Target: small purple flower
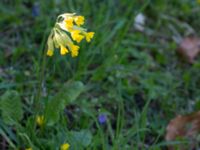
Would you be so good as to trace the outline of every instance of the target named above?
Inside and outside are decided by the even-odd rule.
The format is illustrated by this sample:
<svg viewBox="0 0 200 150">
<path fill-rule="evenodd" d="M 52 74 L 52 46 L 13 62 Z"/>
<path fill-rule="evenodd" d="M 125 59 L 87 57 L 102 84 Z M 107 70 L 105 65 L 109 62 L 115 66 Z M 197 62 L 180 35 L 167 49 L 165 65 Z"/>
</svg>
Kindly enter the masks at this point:
<svg viewBox="0 0 200 150">
<path fill-rule="evenodd" d="M 100 124 L 102 124 L 106 123 L 107 117 L 105 114 L 101 114 L 98 116 L 98 120 Z"/>
</svg>

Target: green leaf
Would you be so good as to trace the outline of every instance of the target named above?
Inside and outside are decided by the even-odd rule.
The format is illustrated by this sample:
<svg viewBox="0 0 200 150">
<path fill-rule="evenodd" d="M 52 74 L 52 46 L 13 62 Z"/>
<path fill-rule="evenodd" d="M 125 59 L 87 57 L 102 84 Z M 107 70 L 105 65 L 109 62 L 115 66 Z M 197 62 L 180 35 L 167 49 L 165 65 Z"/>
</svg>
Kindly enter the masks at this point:
<svg viewBox="0 0 200 150">
<path fill-rule="evenodd" d="M 85 147 L 89 146 L 90 142 L 91 144 L 92 139 L 92 135 L 90 131 L 88 130 L 82 130 L 78 132 L 76 131 L 72 131 L 71 134 L 72 138 L 76 143 L 77 144 L 82 146 Z"/>
<path fill-rule="evenodd" d="M 1 97 L 0 104 L 0 109 L 2 112 L 2 118 L 5 123 L 9 125 L 13 125 L 22 119 L 23 115 L 23 112 L 21 100 L 19 95 L 17 91 L 9 91 L 5 92 Z"/>
<path fill-rule="evenodd" d="M 75 100 L 76 100 L 79 95 L 83 92 L 84 88 L 84 86 L 82 82 L 78 81 L 74 82 L 70 82 L 63 86 L 58 94 L 51 99 L 47 104 L 46 108 L 45 109 L 45 118 L 47 125 L 54 125 L 57 121 L 58 123 L 59 117 L 60 119 L 60 114 L 64 109 L 66 105 L 71 103 Z"/>
</svg>

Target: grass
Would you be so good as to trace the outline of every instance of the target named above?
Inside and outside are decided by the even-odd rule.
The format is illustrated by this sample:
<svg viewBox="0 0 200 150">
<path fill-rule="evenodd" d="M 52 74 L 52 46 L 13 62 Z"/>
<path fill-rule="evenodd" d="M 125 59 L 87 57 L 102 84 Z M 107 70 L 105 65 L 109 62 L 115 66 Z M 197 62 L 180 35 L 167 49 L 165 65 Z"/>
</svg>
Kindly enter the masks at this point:
<svg viewBox="0 0 200 150">
<path fill-rule="evenodd" d="M 0 50 L 0 86 L 1 102 L 5 97 L 4 93 L 12 90 L 17 91 L 22 102 L 23 112 L 23 119 L 19 122 L 9 126 L 5 121 L 1 111 L 0 126 L 0 133 L 1 149 L 21 149 L 29 147 L 36 149 L 53 150 L 58 149 L 63 142 L 67 142 L 71 145 L 70 150 L 100 150 L 127 150 L 150 149 L 154 150 L 165 149 L 168 144 L 164 139 L 166 126 L 170 120 L 178 114 L 186 114 L 200 109 L 199 101 L 200 95 L 199 90 L 199 59 L 192 66 L 180 59 L 176 52 L 177 45 L 172 36 L 183 37 L 195 30 L 194 34 L 199 35 L 200 6 L 195 1 L 187 0 L 168 1 L 150 0 L 141 1 L 115 0 L 105 1 L 93 0 L 61 0 L 37 1 L 18 0 L 14 1 L 2 0 L 0 4 Z M 89 44 L 82 42 L 80 56 L 74 59 L 67 56 L 61 57 L 57 53 L 53 58 L 47 58 L 45 82 L 42 91 L 42 99 L 43 107 L 53 99 L 57 99 L 56 105 L 64 98 L 69 97 L 64 110 L 58 113 L 61 117 L 53 126 L 51 125 L 42 130 L 38 129 L 35 131 L 32 125 L 34 121 L 33 116 L 33 102 L 38 86 L 38 74 L 40 70 L 41 58 L 49 32 L 54 23 L 57 16 L 64 12 L 74 12 L 86 16 L 87 28 L 95 32 L 95 39 Z M 144 33 L 138 32 L 134 29 L 134 18 L 139 13 L 143 13 L 147 18 Z M 98 122 L 99 114 L 106 114 L 107 122 L 103 125 Z M 39 16 L 33 16 L 33 6 L 39 7 Z M 53 111 L 57 111 L 55 107 L 48 107 Z M 76 88 L 75 92 L 69 88 Z M 63 87 L 63 83 L 68 84 Z"/>
</svg>

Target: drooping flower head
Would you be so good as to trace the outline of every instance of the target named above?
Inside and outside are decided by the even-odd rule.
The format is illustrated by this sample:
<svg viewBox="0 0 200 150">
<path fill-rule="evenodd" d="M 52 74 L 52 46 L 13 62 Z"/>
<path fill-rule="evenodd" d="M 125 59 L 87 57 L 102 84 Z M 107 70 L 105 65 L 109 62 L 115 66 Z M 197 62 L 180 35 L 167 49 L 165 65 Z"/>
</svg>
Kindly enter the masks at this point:
<svg viewBox="0 0 200 150">
<path fill-rule="evenodd" d="M 94 32 L 87 32 L 87 30 L 86 29 L 81 27 L 84 23 L 85 22 L 85 18 L 82 16 L 78 16 L 74 13 L 66 13 L 59 15 L 56 22 L 54 27 L 51 32 L 48 38 L 47 45 L 48 45 L 48 49 L 46 54 L 49 56 L 53 56 L 55 47 L 60 49 L 60 53 L 61 55 L 65 55 L 69 53 L 71 53 L 71 56 L 74 57 L 78 56 L 80 47 L 76 44 L 78 44 L 85 38 L 87 42 L 90 42 L 91 40 L 94 36 Z"/>
</svg>

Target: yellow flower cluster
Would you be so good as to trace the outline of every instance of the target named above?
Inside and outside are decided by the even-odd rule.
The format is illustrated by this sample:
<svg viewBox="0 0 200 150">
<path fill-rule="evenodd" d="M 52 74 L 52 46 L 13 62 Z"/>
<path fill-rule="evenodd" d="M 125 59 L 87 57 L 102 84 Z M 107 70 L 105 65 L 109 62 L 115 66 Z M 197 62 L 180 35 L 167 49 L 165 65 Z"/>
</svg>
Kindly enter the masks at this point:
<svg viewBox="0 0 200 150">
<path fill-rule="evenodd" d="M 58 16 L 57 21 L 49 36 L 47 43 L 48 47 L 47 54 L 49 56 L 53 56 L 54 52 L 54 48 L 58 48 L 60 49 L 60 53 L 61 55 L 65 55 L 70 52 L 72 57 L 74 57 L 78 56 L 80 47 L 79 46 L 74 44 L 74 42 L 79 43 L 85 38 L 87 42 L 90 42 L 91 40 L 94 36 L 94 32 L 87 32 L 86 29 L 80 26 L 84 24 L 85 18 L 82 16 L 77 16 L 73 13 L 74 14 L 69 13 L 65 13 Z"/>
</svg>

